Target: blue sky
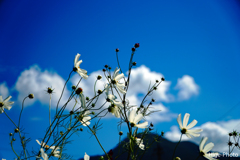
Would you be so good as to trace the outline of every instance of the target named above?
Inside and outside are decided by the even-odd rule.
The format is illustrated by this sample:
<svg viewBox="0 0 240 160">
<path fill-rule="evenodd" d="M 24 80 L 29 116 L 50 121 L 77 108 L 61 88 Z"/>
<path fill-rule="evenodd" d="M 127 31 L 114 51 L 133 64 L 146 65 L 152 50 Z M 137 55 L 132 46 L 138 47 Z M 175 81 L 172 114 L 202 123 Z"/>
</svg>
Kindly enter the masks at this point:
<svg viewBox="0 0 240 160">
<path fill-rule="evenodd" d="M 39 139 L 43 136 L 45 129 L 48 125 L 48 100 L 44 91 L 48 87 L 55 87 L 56 96 L 53 105 L 59 93 L 73 66 L 73 61 L 76 54 L 80 52 L 83 62 L 80 66 L 91 74 L 89 79 L 83 82 L 87 94 L 91 95 L 91 90 L 86 87 L 92 83 L 97 74 L 102 74 L 100 71 L 106 63 L 113 68 L 117 67 L 117 63 L 114 48 L 120 48 L 119 57 L 123 71 L 126 75 L 131 49 L 136 42 L 141 43 L 133 59 L 138 63 L 134 71 L 136 77 L 132 80 L 133 92 L 129 98 L 131 103 L 137 104 L 147 89 L 150 81 L 154 82 L 156 78 L 164 76 L 166 80 L 154 97 L 157 101 L 155 107 L 164 110 L 149 120 L 155 123 L 155 129 L 166 132 L 166 138 L 176 141 L 179 137 L 179 132 L 176 128 L 177 124 L 176 117 L 179 113 L 191 113 L 190 121 L 194 119 L 198 120 L 198 126 L 204 129 L 202 136 L 210 136 L 209 140 L 215 143 L 216 150 L 224 151 L 227 140 L 226 133 L 240 127 L 239 110 L 240 95 L 239 90 L 240 72 L 239 68 L 240 52 L 240 4 L 238 0 L 227 1 L 223 0 L 199 1 L 161 1 L 154 0 L 150 2 L 144 1 L 72 1 L 68 2 L 58 1 L 35 1 L 25 0 L 21 1 L 1 1 L 0 6 L 0 51 L 1 55 L 0 62 L 0 94 L 5 98 L 11 94 L 15 103 L 12 109 L 6 112 L 16 121 L 20 111 L 21 97 L 33 92 L 37 97 L 31 102 L 26 102 L 26 107 L 23 113 L 22 124 L 28 136 L 33 138 L 28 149 L 38 149 L 35 139 Z M 80 137 L 76 136 L 67 152 L 76 159 L 82 157 L 86 151 L 90 155 L 103 154 L 93 137 L 89 139 L 90 135 L 85 130 Z M 117 119 L 110 115 L 103 122 L 103 129 L 98 133 L 107 151 L 115 146 L 118 140 Z M 9 143 L 8 133 L 13 132 L 14 127 L 4 114 L 1 114 L 1 131 L 0 158 L 14 159 Z M 68 87 L 75 82 L 78 77 L 74 75 Z M 200 139 L 195 137 L 192 142 L 199 143 Z M 98 85 L 100 89 L 104 85 L 104 81 Z M 219 136 L 211 137 L 211 132 Z M 107 131 L 109 136 L 105 137 Z M 141 84 L 139 89 L 137 84 Z"/>
</svg>

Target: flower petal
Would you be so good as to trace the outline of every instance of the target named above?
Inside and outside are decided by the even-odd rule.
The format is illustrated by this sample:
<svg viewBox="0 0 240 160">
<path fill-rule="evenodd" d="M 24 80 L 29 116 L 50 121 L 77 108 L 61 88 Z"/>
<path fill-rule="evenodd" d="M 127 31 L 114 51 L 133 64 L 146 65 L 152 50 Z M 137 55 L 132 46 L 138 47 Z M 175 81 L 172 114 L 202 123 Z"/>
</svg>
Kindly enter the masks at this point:
<svg viewBox="0 0 240 160">
<path fill-rule="evenodd" d="M 177 118 L 177 121 L 181 130 L 183 127 L 182 125 L 181 114 L 179 114 Z"/>
<path fill-rule="evenodd" d="M 203 147 L 208 139 L 208 137 L 203 137 L 205 138 L 202 138 L 199 146 L 199 150 L 202 151 L 203 151 Z"/>
<path fill-rule="evenodd" d="M 207 153 L 208 152 L 214 147 L 214 144 L 211 142 L 209 143 L 204 147 L 203 152 Z"/>
<path fill-rule="evenodd" d="M 141 113 L 137 115 L 134 119 L 133 123 L 136 124 L 141 120 L 142 120 L 143 116 Z"/>
<path fill-rule="evenodd" d="M 194 119 L 189 125 L 187 125 L 186 129 L 190 129 L 194 127 L 197 123 L 198 122 Z"/>
<path fill-rule="evenodd" d="M 90 156 L 86 154 L 86 153 L 85 151 L 84 160 L 90 160 Z"/>
<path fill-rule="evenodd" d="M 186 128 L 187 124 L 189 120 L 190 114 L 188 113 L 186 113 L 183 120 L 183 128 Z"/>
<path fill-rule="evenodd" d="M 138 124 L 135 125 L 135 127 L 142 128 L 147 128 L 148 126 L 148 122 L 146 120 L 145 122 Z"/>
<path fill-rule="evenodd" d="M 136 113 L 136 109 L 133 109 L 133 110 L 129 112 L 129 122 L 132 123 L 134 122 L 134 120 Z"/>
</svg>

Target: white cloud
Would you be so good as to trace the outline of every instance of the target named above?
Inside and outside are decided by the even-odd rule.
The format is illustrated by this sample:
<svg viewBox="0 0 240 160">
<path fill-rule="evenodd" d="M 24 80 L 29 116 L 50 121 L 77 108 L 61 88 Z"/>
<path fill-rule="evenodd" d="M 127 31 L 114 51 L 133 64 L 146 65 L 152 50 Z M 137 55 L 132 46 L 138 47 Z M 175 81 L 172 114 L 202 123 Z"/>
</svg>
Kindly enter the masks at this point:
<svg viewBox="0 0 240 160">
<path fill-rule="evenodd" d="M 132 69 L 130 82 L 130 86 L 128 91 L 128 95 L 135 95 L 136 93 L 138 94 L 140 93 L 145 95 L 148 91 L 149 85 L 151 82 L 151 86 L 155 83 L 156 79 L 160 81 L 162 77 L 165 77 L 160 73 L 158 73 L 150 70 L 150 69 L 143 65 L 140 66 L 140 67 Z M 159 85 L 157 90 L 155 91 L 154 92 L 152 96 L 156 97 L 156 100 L 159 101 L 163 101 L 168 102 L 172 100 L 173 100 L 173 96 L 169 94 L 168 93 L 168 92 L 171 82 L 167 81 L 164 81 Z"/>
<path fill-rule="evenodd" d="M 194 78 L 188 75 L 184 75 L 183 77 L 178 79 L 177 86 L 176 84 L 175 89 L 178 89 L 179 90 L 178 95 L 178 99 L 181 100 L 187 100 L 191 98 L 192 96 L 200 94 L 199 93 L 199 86 L 195 83 Z"/>
<path fill-rule="evenodd" d="M 198 145 L 199 144 L 202 137 L 208 137 L 208 143 L 213 141 L 214 145 L 213 151 L 224 152 L 228 152 L 228 144 L 227 146 L 228 140 L 229 138 L 228 133 L 233 131 L 235 129 L 239 128 L 240 123 L 240 119 L 237 120 L 233 120 L 220 122 L 209 122 L 205 123 L 198 127 L 196 128 L 200 128 L 203 129 L 203 130 L 200 137 L 196 137 L 191 139 L 188 138 L 184 135 L 182 140 L 184 141 L 188 140 L 194 142 Z M 176 126 L 172 126 L 171 129 L 171 131 L 165 133 L 165 138 L 169 139 L 169 140 L 177 142 L 179 139 L 181 134 L 179 128 Z M 236 149 L 232 152 L 240 154 L 240 150 Z M 240 130 L 236 130 L 239 132 Z"/>
<path fill-rule="evenodd" d="M 3 98 L 4 99 L 8 97 L 9 95 L 10 97 L 9 92 L 6 82 L 2 82 L 4 83 L 0 83 L 0 94 Z"/>
<path fill-rule="evenodd" d="M 132 69 L 130 83 L 129 88 L 127 94 L 127 99 L 130 105 L 137 106 L 135 105 L 139 106 L 141 102 L 143 97 L 139 97 L 138 95 L 141 94 L 145 95 L 147 93 L 150 82 L 152 86 L 154 84 L 156 80 L 159 80 L 164 76 L 160 73 L 154 72 L 150 70 L 150 69 L 143 65 L 139 67 Z M 160 110 L 160 112 L 153 113 L 151 116 L 146 117 L 146 119 L 152 122 L 172 121 L 171 120 L 172 118 L 176 118 L 176 115 L 170 112 L 163 104 L 158 102 L 164 101 L 168 101 L 166 102 L 173 100 L 173 96 L 167 93 L 169 89 L 171 83 L 168 81 L 164 81 L 158 88 L 150 97 L 149 95 L 147 100 L 151 100 L 151 98 L 155 98 L 156 102 L 149 108 L 153 111 L 156 110 Z M 88 79 L 86 80 L 82 80 L 79 86 L 83 89 L 83 94 L 86 96 L 93 97 L 94 93 L 93 90 L 94 90 L 93 86 L 96 80 L 98 75 L 102 75 L 103 78 L 99 81 L 98 81 L 96 86 L 96 90 L 100 89 L 103 90 L 105 85 L 107 81 L 104 77 L 102 71 L 98 71 L 91 73 Z M 74 85 L 78 83 L 80 76 L 76 74 L 77 75 L 74 75 L 71 81 Z M 105 101 L 105 94 L 103 94 L 99 99 L 98 106 L 102 105 Z M 107 117 L 115 117 L 111 115 L 113 114 L 107 114 Z M 109 105 L 109 103 L 108 102 L 105 106 L 106 109 Z M 120 101 L 120 99 L 118 96 L 118 101 Z M 116 92 L 115 95 L 117 95 Z"/>
<path fill-rule="evenodd" d="M 49 95 L 46 91 L 48 87 L 50 87 L 54 89 L 52 96 L 52 107 L 56 107 L 57 102 L 61 94 L 63 87 L 65 83 L 65 80 L 56 73 L 52 73 L 46 70 L 45 71 L 41 71 L 41 69 L 36 65 L 31 67 L 30 68 L 30 69 L 23 71 L 20 76 L 19 76 L 15 86 L 15 90 L 19 91 L 18 98 L 18 102 L 22 102 L 23 98 L 27 96 L 31 93 L 35 94 L 34 95 L 34 99 L 26 100 L 25 103 L 26 106 L 32 105 L 34 102 L 38 101 L 42 103 L 43 104 L 49 104 Z M 64 104 L 62 103 L 67 101 L 69 95 L 69 91 L 65 88 L 65 89 L 60 105 Z"/>
<path fill-rule="evenodd" d="M 43 104 L 48 105 L 49 101 L 49 95 L 46 93 L 47 87 L 51 87 L 54 89 L 54 93 L 52 97 L 52 107 L 56 107 L 57 102 L 61 94 L 62 89 L 64 85 L 65 81 L 63 78 L 56 73 L 47 71 L 48 70 L 42 71 L 37 65 L 30 67 L 30 69 L 23 71 L 19 77 L 16 83 L 15 88 L 19 93 L 18 98 L 19 102 L 22 102 L 23 98 L 27 96 L 28 94 L 33 93 L 36 97 L 32 100 L 27 100 L 25 103 L 27 106 L 32 104 L 37 101 Z M 130 83 L 127 95 L 127 99 L 130 105 L 139 106 L 141 102 L 143 97 L 147 94 L 150 82 L 152 86 L 156 80 L 160 80 L 164 76 L 160 73 L 152 71 L 148 68 L 143 65 L 139 67 L 132 69 Z M 157 122 L 170 121 L 178 115 L 170 112 L 167 107 L 165 107 L 161 102 L 170 102 L 174 101 L 174 96 L 169 93 L 168 94 L 171 83 L 170 81 L 163 81 L 158 87 L 151 95 L 146 98 L 147 102 L 144 103 L 146 106 L 153 97 L 156 100 L 150 108 L 152 111 L 157 110 L 161 111 L 154 113 L 146 119 L 152 122 Z M 107 82 L 102 71 L 95 71 L 90 74 L 88 80 L 82 79 L 78 87 L 81 87 L 83 90 L 83 94 L 91 99 L 94 95 L 94 85 L 98 75 L 101 75 L 103 78 L 96 83 L 96 90 L 100 89 L 104 91 L 104 87 Z M 180 89 L 179 94 L 184 95 L 188 97 L 196 93 L 196 88 L 198 87 L 195 83 L 192 77 L 186 75 L 178 81 L 177 87 Z M 77 74 L 76 74 L 70 79 L 70 83 L 76 86 L 81 77 Z M 67 101 L 70 92 L 66 87 L 60 105 Z M 95 109 L 105 103 L 105 94 L 102 94 L 98 100 Z M 73 105 L 73 101 L 66 109 L 71 109 Z M 103 107 L 107 108 L 109 106 L 109 102 Z M 107 114 L 107 117 L 114 117 L 110 114 Z M 118 97 L 118 101 L 120 101 L 120 97 Z"/>
</svg>

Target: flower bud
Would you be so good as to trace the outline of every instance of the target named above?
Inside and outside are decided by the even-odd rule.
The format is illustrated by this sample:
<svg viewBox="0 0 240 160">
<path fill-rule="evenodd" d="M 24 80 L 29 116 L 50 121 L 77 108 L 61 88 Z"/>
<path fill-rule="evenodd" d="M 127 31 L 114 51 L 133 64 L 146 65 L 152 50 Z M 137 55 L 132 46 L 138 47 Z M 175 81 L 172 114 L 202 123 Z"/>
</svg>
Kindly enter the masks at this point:
<svg viewBox="0 0 240 160">
<path fill-rule="evenodd" d="M 86 100 L 89 100 L 89 97 L 86 97 Z"/>
<path fill-rule="evenodd" d="M 83 92 L 82 88 L 78 88 L 75 92 L 77 95 L 81 94 Z"/>
<path fill-rule="evenodd" d="M 95 105 L 96 104 L 92 103 L 92 107 L 95 107 Z"/>
<path fill-rule="evenodd" d="M 52 94 L 53 90 L 53 88 L 52 90 L 49 86 L 47 89 L 47 93 Z"/>
<path fill-rule="evenodd" d="M 17 127 L 14 131 L 16 132 L 14 133 L 18 133 L 19 131 L 19 129 Z"/>
<path fill-rule="evenodd" d="M 117 48 L 114 50 L 117 52 L 119 52 L 119 49 Z"/>
<path fill-rule="evenodd" d="M 97 93 L 100 94 L 102 93 L 102 90 L 98 90 Z"/>
<path fill-rule="evenodd" d="M 75 112 L 71 111 L 70 110 L 70 114 L 73 114 Z"/>
<path fill-rule="evenodd" d="M 75 84 L 74 86 L 73 84 L 72 89 L 75 90 L 76 88 Z"/>
<path fill-rule="evenodd" d="M 165 81 L 165 78 L 163 77 L 160 79 L 163 81 Z"/>
<path fill-rule="evenodd" d="M 10 133 L 9 132 L 9 136 L 12 136 L 14 134 Z"/>
<path fill-rule="evenodd" d="M 162 130 L 161 135 L 162 136 L 164 136 L 164 132 Z"/>
<path fill-rule="evenodd" d="M 83 131 L 83 128 L 80 128 L 80 131 Z"/>
<path fill-rule="evenodd" d="M 101 70 L 104 72 L 107 70 L 105 69 Z"/>
<path fill-rule="evenodd" d="M 121 130 L 119 133 L 120 136 L 124 134 L 123 133 Z"/>
<path fill-rule="evenodd" d="M 134 52 L 136 49 L 133 47 L 131 50 Z"/>
<path fill-rule="evenodd" d="M 141 45 L 139 43 L 135 43 L 134 47 L 137 48 Z"/>
<path fill-rule="evenodd" d="M 153 123 L 150 123 L 150 126 L 153 127 L 154 127 Z"/>
<path fill-rule="evenodd" d="M 177 157 L 173 160 L 181 160 L 181 158 Z"/>
<path fill-rule="evenodd" d="M 103 66 L 106 68 L 108 68 L 108 65 Z"/>
<path fill-rule="evenodd" d="M 228 146 L 232 146 L 233 144 L 230 140 L 228 143 Z"/>
<path fill-rule="evenodd" d="M 136 66 L 137 63 L 136 62 L 132 62 L 133 66 Z"/>
<path fill-rule="evenodd" d="M 156 80 L 156 84 L 157 83 L 160 81 Z"/>
<path fill-rule="evenodd" d="M 14 139 L 13 137 L 12 141 L 16 141 L 15 137 Z"/>
<path fill-rule="evenodd" d="M 27 96 L 31 99 L 35 98 L 34 97 L 34 94 L 30 94 Z"/>
<path fill-rule="evenodd" d="M 99 80 L 103 77 L 100 75 L 99 75 L 97 76 L 97 80 Z"/>
</svg>

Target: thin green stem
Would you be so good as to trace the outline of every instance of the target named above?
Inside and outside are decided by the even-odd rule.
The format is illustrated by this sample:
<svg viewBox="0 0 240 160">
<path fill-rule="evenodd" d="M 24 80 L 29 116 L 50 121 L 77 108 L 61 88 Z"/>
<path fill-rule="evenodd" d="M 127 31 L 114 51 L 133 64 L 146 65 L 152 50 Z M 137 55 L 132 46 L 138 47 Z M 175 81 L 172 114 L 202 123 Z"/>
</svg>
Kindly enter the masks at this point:
<svg viewBox="0 0 240 160">
<path fill-rule="evenodd" d="M 177 148 L 181 141 L 182 137 L 183 134 L 182 133 L 180 139 L 175 148 L 173 153 L 172 160 L 174 160 L 174 156 Z"/>
</svg>

